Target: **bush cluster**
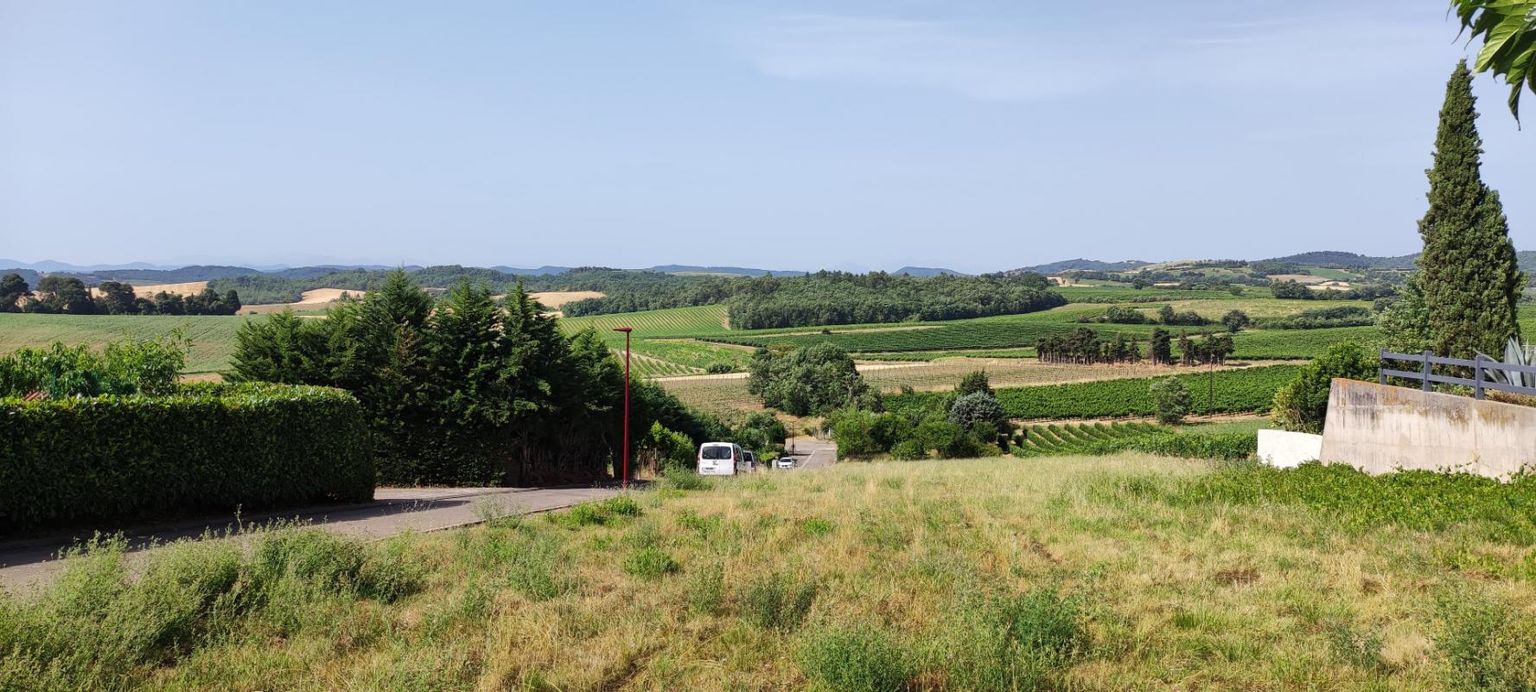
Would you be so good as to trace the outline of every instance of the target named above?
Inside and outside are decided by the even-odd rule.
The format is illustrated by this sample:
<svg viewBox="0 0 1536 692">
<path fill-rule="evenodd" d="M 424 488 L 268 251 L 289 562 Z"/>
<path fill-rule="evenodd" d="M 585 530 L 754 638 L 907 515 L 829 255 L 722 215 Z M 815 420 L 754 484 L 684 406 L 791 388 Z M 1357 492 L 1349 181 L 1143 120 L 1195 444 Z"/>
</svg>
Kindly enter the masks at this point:
<svg viewBox="0 0 1536 692">
<path fill-rule="evenodd" d="M 1272 417 L 1276 425 L 1286 430 L 1318 434 L 1322 432 L 1325 423 L 1332 378 L 1343 378 L 1369 380 L 1376 377 L 1380 364 L 1377 354 L 1354 342 L 1342 342 L 1333 345 L 1323 354 L 1304 367 L 1293 380 L 1276 392 L 1272 408 Z"/>
<path fill-rule="evenodd" d="M 1001 454 L 1011 431 L 1006 411 L 993 395 L 988 379 L 982 370 L 964 376 L 955 392 L 928 399 L 926 405 L 895 412 L 879 412 L 852 407 L 838 410 L 827 417 L 825 425 L 837 441 L 839 455 L 850 458 L 866 458 L 887 453 L 899 460 L 923 459 L 935 454 L 941 458 L 968 458 Z"/>
<path fill-rule="evenodd" d="M 70 347 L 57 342 L 46 348 L 23 348 L 0 358 L 0 397 L 50 398 L 135 394 L 164 395 L 176 389 L 179 372 L 185 367 L 185 347 L 173 339 L 157 341 L 132 341 L 111 343 L 99 354 L 82 345 Z"/>
<path fill-rule="evenodd" d="M 354 398 L 339 390 L 314 387 L 259 385 L 207 385 L 186 387 L 166 396 L 129 395 L 31 400 L 0 399 L 0 525 L 17 527 L 87 518 L 120 518 L 190 510 L 232 510 L 329 502 L 367 501 L 373 497 L 374 475 L 363 412 Z"/>
</svg>

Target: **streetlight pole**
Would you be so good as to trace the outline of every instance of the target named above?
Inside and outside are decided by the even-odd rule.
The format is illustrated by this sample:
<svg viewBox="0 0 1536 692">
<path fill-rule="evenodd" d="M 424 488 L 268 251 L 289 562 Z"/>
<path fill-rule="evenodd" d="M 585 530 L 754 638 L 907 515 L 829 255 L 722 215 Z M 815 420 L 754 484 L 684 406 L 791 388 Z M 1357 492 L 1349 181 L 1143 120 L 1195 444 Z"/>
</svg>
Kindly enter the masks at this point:
<svg viewBox="0 0 1536 692">
<path fill-rule="evenodd" d="M 625 348 L 624 371 L 625 380 L 624 391 L 623 437 L 623 448 L 622 487 L 627 490 L 629 477 L 630 441 L 630 345 L 632 327 L 618 327 L 613 331 L 625 333 Z"/>
</svg>

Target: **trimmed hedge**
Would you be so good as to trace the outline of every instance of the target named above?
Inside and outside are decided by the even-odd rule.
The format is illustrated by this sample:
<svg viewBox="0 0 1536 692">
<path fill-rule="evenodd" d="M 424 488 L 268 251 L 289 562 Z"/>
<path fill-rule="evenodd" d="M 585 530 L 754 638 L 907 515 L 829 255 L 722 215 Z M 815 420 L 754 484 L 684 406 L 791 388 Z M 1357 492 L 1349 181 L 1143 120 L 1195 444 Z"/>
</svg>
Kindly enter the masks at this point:
<svg viewBox="0 0 1536 692">
<path fill-rule="evenodd" d="M 372 499 L 375 476 L 362 409 L 352 396 L 341 390 L 320 387 L 246 384 L 242 385 L 191 385 L 165 396 L 111 396 L 33 401 L 0 398 L 0 530 L 86 519 L 123 518 L 200 510 L 229 511 L 323 502 L 358 502 Z"/>
</svg>

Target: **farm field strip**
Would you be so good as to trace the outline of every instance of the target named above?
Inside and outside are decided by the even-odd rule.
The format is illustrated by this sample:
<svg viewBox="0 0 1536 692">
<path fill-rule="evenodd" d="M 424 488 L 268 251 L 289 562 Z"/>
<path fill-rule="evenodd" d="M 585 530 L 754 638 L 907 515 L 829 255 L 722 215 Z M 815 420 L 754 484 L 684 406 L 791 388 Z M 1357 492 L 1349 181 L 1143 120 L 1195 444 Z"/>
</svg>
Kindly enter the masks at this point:
<svg viewBox="0 0 1536 692">
<path fill-rule="evenodd" d="M 992 387 L 1001 388 L 1175 375 L 1189 372 L 1186 368 L 1150 364 L 1090 365 L 1043 363 L 1033 359 L 975 359 L 961 358 L 915 364 L 911 367 L 893 370 L 861 370 L 869 384 L 885 393 L 896 393 L 907 387 L 919 391 L 951 391 L 963 375 L 978 370 L 987 372 Z M 1233 366 L 1224 366 L 1218 370 L 1230 370 Z"/>
<path fill-rule="evenodd" d="M 1148 389 L 1157 378 L 1125 378 L 1085 382 L 996 389 L 997 398 L 1011 417 L 1021 419 L 1117 418 L 1153 415 L 1154 411 Z M 1300 365 L 1270 365 L 1210 372 L 1200 371 L 1177 376 L 1192 393 L 1192 413 L 1243 413 L 1267 410 L 1277 390 L 1297 374 Z M 933 405 L 944 394 L 919 392 L 888 397 L 886 403 L 888 409 L 896 411 L 918 409 Z"/>
<path fill-rule="evenodd" d="M 0 353 L 7 353 L 23 347 L 44 347 L 56 341 L 100 348 L 115 340 L 164 338 L 180 332 L 190 345 L 186 373 L 218 372 L 227 369 L 236 344 L 235 333 L 249 318 L 243 315 L 209 316 L 136 315 L 128 316 L 92 315 L 56 315 L 0 313 Z"/>
</svg>

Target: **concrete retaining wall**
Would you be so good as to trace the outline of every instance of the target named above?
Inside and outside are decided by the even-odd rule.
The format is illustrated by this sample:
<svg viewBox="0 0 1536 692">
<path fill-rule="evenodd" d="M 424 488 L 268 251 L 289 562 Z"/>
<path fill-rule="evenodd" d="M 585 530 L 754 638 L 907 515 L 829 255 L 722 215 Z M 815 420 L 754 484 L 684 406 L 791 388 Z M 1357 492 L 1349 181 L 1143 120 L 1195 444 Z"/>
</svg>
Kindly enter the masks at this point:
<svg viewBox="0 0 1536 692">
<path fill-rule="evenodd" d="M 1383 473 L 1402 469 L 1453 470 L 1504 479 L 1527 466 L 1536 467 L 1536 408 L 1479 400 L 1473 398 L 1335 378 L 1332 385 L 1320 459 L 1326 463 L 1346 463 L 1369 473 Z"/>
<path fill-rule="evenodd" d="M 1282 468 L 1292 468 L 1306 461 L 1321 460 L 1323 439 L 1322 435 L 1267 429 L 1260 429 L 1257 434 L 1257 455 L 1263 463 Z"/>
</svg>

